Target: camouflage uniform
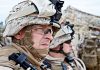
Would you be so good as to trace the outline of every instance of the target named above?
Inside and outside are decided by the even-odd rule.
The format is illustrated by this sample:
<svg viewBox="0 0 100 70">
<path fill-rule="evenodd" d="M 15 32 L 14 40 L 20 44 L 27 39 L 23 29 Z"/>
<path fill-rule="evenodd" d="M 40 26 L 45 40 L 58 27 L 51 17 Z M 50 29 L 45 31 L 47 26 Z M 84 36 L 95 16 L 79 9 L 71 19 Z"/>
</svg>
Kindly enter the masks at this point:
<svg viewBox="0 0 100 70">
<path fill-rule="evenodd" d="M 28 0 L 26 1 L 22 1 L 24 2 L 19 3 L 15 6 L 13 8 L 10 12 L 10 13 L 6 20 L 6 27 L 4 33 L 3 32 L 3 37 L 12 37 L 18 33 L 19 31 L 27 26 L 38 24 L 39 25 L 50 25 L 50 20 L 51 22 L 50 16 L 54 15 L 56 13 L 56 9 L 55 11 L 54 6 L 50 1 L 46 0 L 43 2 L 40 1 L 42 0 L 35 0 L 34 3 L 32 1 Z M 21 65 L 14 65 L 17 64 L 13 61 L 9 61 L 8 57 L 13 53 L 21 53 L 21 51 L 22 49 L 25 53 L 26 51 L 26 54 L 31 55 L 28 53 L 31 53 L 34 58 L 34 53 L 35 51 L 35 50 L 31 48 L 27 49 L 27 47 L 25 48 L 20 47 L 22 45 L 18 44 L 12 43 L 10 47 L 4 47 L 0 48 L 0 70 L 25 70 L 21 67 L 19 66 Z M 54 22 L 52 22 L 52 26 L 57 27 L 55 28 L 59 28 L 60 27 L 58 23 Z M 31 40 L 29 39 L 26 41 L 29 43 L 27 44 L 29 47 L 30 42 L 28 42 L 29 41 Z M 41 61 L 39 60 L 37 60 L 41 58 L 37 57 L 36 56 L 37 61 Z M 33 63 L 33 67 L 35 64 L 36 63 Z M 32 62 L 31 60 L 28 61 Z M 39 55 L 37 54 L 35 54 L 35 55 Z M 28 37 L 30 37 L 29 35 Z M 25 42 L 24 44 L 26 44 Z M 19 50 L 20 48 L 21 50 Z M 19 49 L 18 48 L 19 46 Z M 28 51 L 29 50 L 31 51 Z"/>
<path fill-rule="evenodd" d="M 65 58 L 62 57 L 56 58 L 52 56 L 48 53 L 48 55 L 46 56 L 44 61 L 43 62 L 44 68 L 45 66 L 49 69 L 47 70 L 51 69 L 49 70 L 85 70 L 85 68 L 82 68 L 81 64 L 84 64 L 79 62 L 78 61 L 76 58 L 72 57 L 70 58 L 74 60 L 72 61 L 70 65 L 70 61 L 69 63 Z M 59 53 L 63 54 L 66 58 L 69 58 L 68 54 L 69 56 L 69 53 L 65 53 L 62 48 L 63 48 L 61 45 L 59 50 L 52 49 L 55 48 L 59 45 L 63 44 L 64 42 L 68 43 L 69 41 L 70 43 L 73 37 L 74 32 L 73 27 L 74 26 L 68 23 L 67 25 L 61 27 L 61 28 L 56 34 L 54 37 L 54 38 L 51 43 L 50 45 L 50 49 L 49 52 Z M 75 68 L 72 67 L 73 63 L 75 65 L 76 64 L 76 66 L 73 67 Z"/>
<path fill-rule="evenodd" d="M 81 56 L 80 57 L 84 62 L 88 70 L 99 70 L 100 69 L 100 65 L 99 67 L 100 64 L 100 60 L 99 62 L 100 58 L 100 54 L 99 56 L 100 50 L 100 49 L 98 45 L 97 44 L 96 40 L 92 39 L 85 39 L 85 43 L 83 43 L 81 52 L 79 52 Z"/>
<path fill-rule="evenodd" d="M 84 40 L 84 41 L 81 46 L 82 48 L 80 52 L 79 53 L 80 57 L 84 62 L 87 68 L 87 70 L 100 70 L 100 60 L 99 62 L 100 58 L 100 53 L 99 55 L 100 51 L 100 44 L 99 46 L 100 42 L 99 39 L 100 41 L 100 28 L 98 27 L 93 26 L 89 26 L 89 31 L 90 29 L 89 33 L 89 37 L 88 35 Z"/>
</svg>

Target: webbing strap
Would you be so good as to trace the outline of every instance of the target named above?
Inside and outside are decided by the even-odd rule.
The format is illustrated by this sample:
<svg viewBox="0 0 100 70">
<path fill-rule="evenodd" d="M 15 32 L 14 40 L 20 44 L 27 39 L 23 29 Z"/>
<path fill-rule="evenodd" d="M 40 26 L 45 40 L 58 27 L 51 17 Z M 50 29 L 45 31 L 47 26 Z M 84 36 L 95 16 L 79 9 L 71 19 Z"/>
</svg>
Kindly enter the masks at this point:
<svg viewBox="0 0 100 70">
<path fill-rule="evenodd" d="M 40 67 L 41 65 L 32 55 L 32 54 L 28 52 L 28 53 L 25 51 L 20 47 L 13 43 L 12 44 L 13 46 L 21 52 L 23 52 L 30 60 L 28 61 L 32 62 L 33 65 L 34 63 L 38 66 Z"/>
<path fill-rule="evenodd" d="M 67 70 L 67 66 L 62 62 L 61 65 L 62 66 L 62 70 Z"/>
</svg>

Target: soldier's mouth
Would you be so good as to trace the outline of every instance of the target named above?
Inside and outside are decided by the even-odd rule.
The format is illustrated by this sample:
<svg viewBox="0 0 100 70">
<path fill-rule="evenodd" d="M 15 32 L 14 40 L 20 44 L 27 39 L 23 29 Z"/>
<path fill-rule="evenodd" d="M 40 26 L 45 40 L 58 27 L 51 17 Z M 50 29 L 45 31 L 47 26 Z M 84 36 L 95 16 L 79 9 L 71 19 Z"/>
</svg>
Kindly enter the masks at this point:
<svg viewBox="0 0 100 70">
<path fill-rule="evenodd" d="M 49 44 L 43 44 L 41 45 L 49 46 Z"/>
</svg>

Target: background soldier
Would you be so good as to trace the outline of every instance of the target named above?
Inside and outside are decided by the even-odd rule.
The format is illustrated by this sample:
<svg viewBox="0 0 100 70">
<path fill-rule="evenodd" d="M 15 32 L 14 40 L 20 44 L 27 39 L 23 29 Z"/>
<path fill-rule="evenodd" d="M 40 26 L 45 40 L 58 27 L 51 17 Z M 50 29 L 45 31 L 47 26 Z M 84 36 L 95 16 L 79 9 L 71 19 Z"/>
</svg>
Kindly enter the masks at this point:
<svg viewBox="0 0 100 70">
<path fill-rule="evenodd" d="M 81 47 L 80 51 L 79 52 L 79 56 L 84 62 L 87 68 L 87 70 L 100 70 L 100 27 L 98 26 L 93 26 L 95 25 L 91 26 L 93 25 L 89 26 L 89 31 L 87 35 L 87 37 L 85 37 L 84 41 L 81 45 L 80 47 Z"/>
<path fill-rule="evenodd" d="M 82 48 L 80 52 L 79 50 L 79 55 L 82 55 L 80 57 L 84 62 L 87 68 L 87 70 L 99 70 L 100 68 L 99 64 L 100 60 L 99 62 L 100 58 L 99 53 L 100 53 L 100 49 L 98 45 L 99 41 L 97 38 L 85 38 L 84 42 L 81 46 Z"/>
<path fill-rule="evenodd" d="M 47 53 L 49 44 L 53 38 L 52 33 L 53 35 L 54 30 L 55 30 L 60 27 L 58 23 L 52 21 L 52 25 L 50 16 L 54 15 L 56 12 L 55 8 L 54 10 L 54 5 L 48 0 L 43 1 L 45 2 L 41 2 L 41 0 L 35 0 L 33 4 L 33 2 L 28 0 L 29 1 L 24 1 L 13 7 L 13 9 L 11 10 L 9 15 L 6 20 L 6 26 L 5 30 L 3 34 L 4 37 L 11 37 L 13 42 L 10 47 L 2 47 L 0 50 L 0 70 L 23 70 L 23 67 L 26 70 L 28 68 L 32 68 L 32 66 L 30 64 L 27 64 L 29 60 L 29 62 L 34 65 L 33 66 L 37 66 L 38 69 L 40 65 L 38 61 L 41 61 L 44 55 L 45 54 Z M 20 66 L 18 65 L 14 65 L 16 64 L 20 64 Z M 32 69 L 32 70 L 36 69 L 33 67 L 34 69 Z M 13 61 L 8 61 L 11 60 Z M 30 66 L 27 66 L 28 65 Z"/>
<path fill-rule="evenodd" d="M 70 57 L 72 58 L 68 58 L 71 56 L 69 55 L 72 51 L 71 41 L 73 38 L 74 33 L 73 29 L 73 25 L 69 24 L 68 24 L 64 26 L 56 33 L 56 36 L 55 34 L 54 38 L 51 43 L 50 45 L 50 49 L 48 55 L 46 56 L 44 61 L 43 62 L 44 68 L 45 66 L 49 69 L 54 70 L 73 70 L 76 69 L 72 67 L 72 63 L 74 62 L 74 58 Z M 85 70 L 85 68 L 81 66 L 81 65 L 76 59 L 75 57 L 75 61 L 78 66 L 82 68 L 78 69 L 75 70 Z"/>
</svg>

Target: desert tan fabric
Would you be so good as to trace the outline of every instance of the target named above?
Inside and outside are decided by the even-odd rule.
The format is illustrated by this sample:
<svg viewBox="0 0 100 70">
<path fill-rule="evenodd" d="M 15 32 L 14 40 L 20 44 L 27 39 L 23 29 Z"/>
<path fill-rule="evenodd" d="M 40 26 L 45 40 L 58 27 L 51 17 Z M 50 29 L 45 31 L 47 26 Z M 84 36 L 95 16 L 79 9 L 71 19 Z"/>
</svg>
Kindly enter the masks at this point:
<svg viewBox="0 0 100 70">
<path fill-rule="evenodd" d="M 39 11 L 39 15 L 37 16 L 41 17 L 50 16 L 55 14 L 56 13 L 55 6 L 48 0 L 42 0 L 44 1 L 40 0 L 31 0 L 37 7 Z"/>
<path fill-rule="evenodd" d="M 53 4 L 48 0 L 44 0 L 44 2 L 43 2 L 39 0 L 31 0 L 33 1 L 29 0 L 27 0 L 22 2 L 21 2 L 14 6 L 12 10 L 11 12 L 10 10 L 10 17 L 9 15 L 6 21 L 7 21 L 7 22 L 11 20 L 25 16 L 36 12 L 38 11 L 39 12 L 38 17 L 45 17 L 51 16 L 55 14 L 56 12 L 56 11 Z M 32 3 L 33 3 L 33 4 L 32 5 Z M 35 4 L 35 5 L 34 6 L 34 4 Z M 41 15 L 42 16 L 40 16 L 40 15 Z"/>
<path fill-rule="evenodd" d="M 18 65 L 15 65 L 15 62 L 14 61 L 10 61 L 8 60 L 8 56 L 11 55 L 12 53 L 20 53 L 20 51 L 18 49 L 16 49 L 16 47 L 14 47 L 14 45 L 13 46 L 9 46 L 9 47 L 2 47 L 0 48 L 0 66 L 3 66 L 3 67 L 13 68 L 14 70 L 25 70 Z M 46 56 L 46 53 L 47 53 L 46 50 L 38 50 L 36 51 L 36 49 L 33 48 L 31 48 L 31 50 L 29 51 L 29 49 L 27 51 L 30 52 L 39 63 L 44 58 L 44 56 Z M 40 70 L 40 67 L 38 66 L 35 63 L 33 63 L 33 66 L 36 66 L 37 69 Z M 21 47 L 24 50 L 24 48 Z M 42 54 L 42 57 L 41 57 Z M 20 47 L 20 46 L 19 46 Z M 47 50 L 48 51 L 48 50 Z M 31 51 L 31 52 L 30 51 Z M 39 51 L 40 51 L 40 52 Z M 45 52 L 44 51 L 45 51 Z M 38 52 L 39 52 L 39 53 Z"/>
<path fill-rule="evenodd" d="M 54 48 L 58 46 L 60 44 L 65 42 L 66 41 L 70 40 L 71 39 L 71 35 L 70 34 L 72 33 L 72 29 L 67 25 L 65 26 L 64 26 L 58 31 L 54 37 L 55 38 L 51 41 L 49 49 L 50 48 Z"/>
<path fill-rule="evenodd" d="M 84 42 L 81 47 L 82 47 L 82 49 L 79 53 L 80 56 L 84 62 L 86 66 L 87 70 L 99 70 L 99 61 L 100 59 L 98 59 L 99 56 L 98 51 L 99 47 L 97 45 L 96 39 L 94 39 L 90 38 L 92 39 L 88 38 L 84 40 Z"/>
<path fill-rule="evenodd" d="M 53 6 L 52 8 L 53 4 L 48 0 L 44 0 L 48 3 L 45 4 L 45 3 L 38 0 L 34 0 L 33 2 L 28 0 L 26 1 L 24 1 L 20 3 L 13 7 L 13 8 L 10 12 L 10 13 L 7 18 L 5 22 L 6 22 L 6 27 L 4 33 L 3 32 L 3 37 L 10 36 L 12 36 L 16 34 L 23 28 L 26 26 L 36 24 L 46 25 L 50 25 L 50 20 L 51 22 L 50 17 L 51 16 L 54 14 L 55 14 L 55 10 Z M 60 28 L 60 25 L 57 23 L 53 23 L 53 25 L 52 26 Z M 41 9 L 40 8 L 38 9 L 35 5 L 36 2 L 36 6 L 39 2 Z M 40 14 L 36 13 L 39 9 L 39 13 Z M 33 3 L 35 4 L 32 4 Z"/>
<path fill-rule="evenodd" d="M 23 70 L 20 66 L 16 65 L 15 66 L 15 62 L 11 61 L 8 60 L 8 56 L 12 54 L 13 53 L 18 53 L 19 51 L 12 46 L 10 47 L 4 47 L 0 48 L 0 65 L 2 69 L 4 66 L 5 69 L 5 67 L 12 68 L 15 70 Z M 1 70 L 1 69 L 0 68 L 0 70 Z M 3 67 L 2 67 L 2 66 L 3 66 Z"/>
<path fill-rule="evenodd" d="M 45 58 L 49 60 L 56 65 L 61 65 L 61 62 L 65 61 L 64 60 L 64 58 L 55 58 L 48 55 L 45 57 Z"/>
<path fill-rule="evenodd" d="M 67 70 L 73 70 L 69 64 L 62 61 L 64 61 L 64 58 L 55 58 L 48 55 L 44 58 L 48 60 L 49 60 L 49 61 L 51 65 L 51 70 L 63 70 L 61 63 L 64 63 L 67 68 Z"/>
<path fill-rule="evenodd" d="M 0 66 L 0 70 L 13 70 L 13 69 L 8 67 Z"/>
</svg>

